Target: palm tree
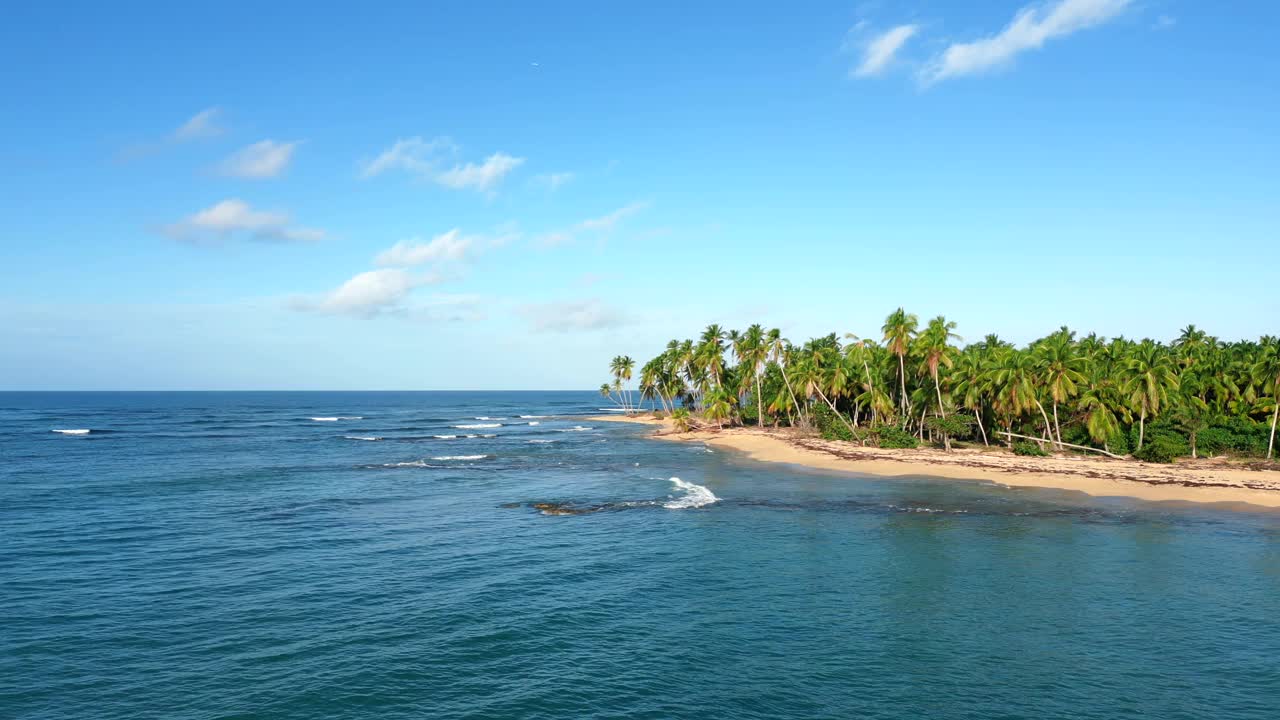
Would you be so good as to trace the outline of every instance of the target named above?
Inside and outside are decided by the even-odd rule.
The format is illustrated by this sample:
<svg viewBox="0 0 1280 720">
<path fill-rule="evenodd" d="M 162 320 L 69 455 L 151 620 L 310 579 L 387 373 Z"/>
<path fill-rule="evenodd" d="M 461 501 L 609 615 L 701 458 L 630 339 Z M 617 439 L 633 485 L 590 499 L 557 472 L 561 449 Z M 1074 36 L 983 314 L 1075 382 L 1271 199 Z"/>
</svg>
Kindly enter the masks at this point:
<svg viewBox="0 0 1280 720">
<path fill-rule="evenodd" d="M 803 411 L 798 402 L 788 375 L 788 359 L 791 349 L 791 345 L 786 339 L 782 338 L 779 329 L 775 328 L 769 331 L 766 338 L 766 344 L 769 349 L 769 353 L 773 360 L 780 368 L 784 383 L 791 400 L 791 406 L 795 407 L 801 418 L 801 422 L 807 424 Z"/>
<path fill-rule="evenodd" d="M 1141 450 L 1144 443 L 1146 419 L 1156 417 L 1167 398 L 1169 390 L 1178 388 L 1178 378 L 1174 371 L 1174 365 L 1167 351 L 1148 339 L 1134 347 L 1133 352 L 1124 365 L 1128 375 L 1125 389 L 1131 406 L 1139 411 L 1139 438 L 1136 450 Z"/>
<path fill-rule="evenodd" d="M 1268 461 L 1273 458 L 1277 425 L 1277 421 L 1280 417 L 1280 343 L 1274 342 L 1267 342 L 1262 346 L 1259 359 L 1250 367 L 1250 377 L 1253 382 L 1260 386 L 1262 392 L 1269 394 L 1272 407 L 1272 414 L 1267 456 Z"/>
<path fill-rule="evenodd" d="M 1058 409 L 1059 405 L 1078 393 L 1077 385 L 1086 381 L 1082 371 L 1084 360 L 1076 354 L 1069 332 L 1060 332 L 1046 339 L 1036 346 L 1036 363 L 1052 402 L 1054 427 L 1058 448 L 1062 449 L 1062 437 Z"/>
<path fill-rule="evenodd" d="M 882 328 L 883 338 L 889 351 L 898 357 L 899 365 L 900 391 L 900 406 L 902 411 L 904 428 L 910 411 L 908 395 L 906 390 L 905 357 L 910 348 L 911 342 L 915 335 L 918 324 L 918 319 L 916 315 L 907 313 L 900 307 L 887 317 Z"/>
<path fill-rule="evenodd" d="M 761 325 L 753 324 L 743 333 L 735 337 L 733 348 L 740 365 L 746 368 L 746 374 L 744 378 L 754 383 L 754 393 L 757 403 L 757 426 L 763 426 L 763 401 L 760 385 L 760 377 L 769 354 L 769 350 L 766 340 L 766 335 Z"/>
<path fill-rule="evenodd" d="M 724 421 L 732 417 L 733 412 L 732 395 L 722 386 L 716 385 L 707 393 L 704 414 L 707 419 L 716 421 L 719 428 L 723 428 Z"/>
<path fill-rule="evenodd" d="M 938 404 L 938 413 L 944 420 L 946 416 L 939 379 L 939 366 L 951 368 L 954 362 L 955 348 L 948 343 L 953 339 L 959 341 L 960 337 L 952 332 L 956 326 L 955 322 L 948 321 L 941 315 L 930 321 L 917 340 L 924 364 L 933 381 Z"/>
<path fill-rule="evenodd" d="M 983 399 L 989 385 L 988 376 L 989 374 L 982 355 L 967 348 L 958 356 L 955 368 L 955 377 L 954 394 L 960 407 L 967 408 L 973 412 L 985 445 L 990 446 L 982 420 Z"/>
</svg>

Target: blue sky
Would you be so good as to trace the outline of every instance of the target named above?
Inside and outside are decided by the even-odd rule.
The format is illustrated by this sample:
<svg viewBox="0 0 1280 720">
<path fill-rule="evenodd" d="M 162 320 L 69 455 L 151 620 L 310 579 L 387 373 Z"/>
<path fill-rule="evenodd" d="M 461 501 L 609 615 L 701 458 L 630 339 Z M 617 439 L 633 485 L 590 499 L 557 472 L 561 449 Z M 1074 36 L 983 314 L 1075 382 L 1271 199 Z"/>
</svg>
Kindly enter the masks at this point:
<svg viewBox="0 0 1280 720">
<path fill-rule="evenodd" d="M 1169 338 L 1190 321 L 1228 340 L 1276 332 L 1280 211 L 1280 53 L 1272 39 L 1280 8 L 1264 1 L 1223 5 L 1174 0 L 993 0 L 985 2 L 642 3 L 437 3 L 328 10 L 314 3 L 127 4 L 37 3 L 7 9 L 0 39 L 0 385 L 3 389 L 547 389 L 596 387 L 614 353 L 644 358 L 713 321 L 735 328 L 760 321 L 797 340 L 835 330 L 871 335 L 899 304 L 924 317 L 945 313 L 968 340 L 993 332 L 1022 343 L 1063 325 L 1113 336 Z"/>
</svg>

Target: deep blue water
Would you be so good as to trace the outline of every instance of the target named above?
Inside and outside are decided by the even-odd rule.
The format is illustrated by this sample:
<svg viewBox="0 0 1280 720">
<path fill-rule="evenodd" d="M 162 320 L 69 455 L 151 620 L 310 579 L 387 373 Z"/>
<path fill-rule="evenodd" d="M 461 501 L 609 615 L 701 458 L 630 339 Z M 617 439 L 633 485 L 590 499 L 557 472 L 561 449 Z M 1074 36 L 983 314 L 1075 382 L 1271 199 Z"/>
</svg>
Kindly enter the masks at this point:
<svg viewBox="0 0 1280 720">
<path fill-rule="evenodd" d="M 879 480 L 761 464 L 703 447 L 644 439 L 644 428 L 584 421 L 601 403 L 592 393 L 0 393 L 0 717 L 9 718 L 1117 718 L 1280 718 L 1280 520 L 1276 515 L 1225 512 L 923 478 Z M 529 505 L 547 501 L 597 513 L 550 517 Z M 703 487 L 720 499 L 698 508 Z"/>
</svg>

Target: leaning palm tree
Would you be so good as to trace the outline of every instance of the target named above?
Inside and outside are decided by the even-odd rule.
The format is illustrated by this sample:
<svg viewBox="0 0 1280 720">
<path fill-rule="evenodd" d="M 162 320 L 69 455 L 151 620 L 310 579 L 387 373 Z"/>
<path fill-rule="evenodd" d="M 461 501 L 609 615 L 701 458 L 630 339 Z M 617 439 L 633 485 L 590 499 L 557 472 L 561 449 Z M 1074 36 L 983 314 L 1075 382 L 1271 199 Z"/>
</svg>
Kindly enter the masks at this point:
<svg viewBox="0 0 1280 720">
<path fill-rule="evenodd" d="M 899 363 L 900 395 L 900 405 L 903 417 L 904 428 L 910 413 L 909 398 L 906 387 L 905 355 L 909 352 L 912 340 L 915 336 L 918 323 L 917 315 L 906 313 L 904 309 L 900 307 L 887 317 L 882 327 L 883 337 L 890 352 L 897 356 Z"/>
<path fill-rule="evenodd" d="M 1084 361 L 1076 352 L 1069 334 L 1060 332 L 1046 339 L 1036 346 L 1035 350 L 1037 367 L 1052 404 L 1054 429 L 1058 448 L 1062 449 L 1062 438 L 1058 406 L 1077 394 L 1079 384 L 1085 381 L 1083 371 Z"/>
<path fill-rule="evenodd" d="M 942 315 L 930 320 L 925 330 L 918 337 L 919 350 L 926 369 L 933 381 L 938 405 L 938 413 L 944 420 L 946 416 L 939 376 L 939 368 L 943 366 L 949 368 L 953 366 L 956 349 L 949 344 L 952 339 L 963 340 L 952 331 L 956 326 L 956 322 L 948 321 Z"/>
<path fill-rule="evenodd" d="M 788 374 L 788 360 L 791 350 L 791 345 L 786 339 L 782 338 L 779 329 L 775 328 L 768 332 L 766 340 L 770 355 L 779 368 L 791 402 L 791 407 L 795 408 L 800 417 L 802 423 L 807 424 L 803 409 L 798 402 Z"/>
<path fill-rule="evenodd" d="M 1177 389 L 1179 384 L 1172 359 L 1164 348 L 1149 340 L 1145 340 L 1136 346 L 1124 366 L 1127 376 L 1125 389 L 1130 405 L 1139 412 L 1139 437 L 1136 450 L 1141 450 L 1144 443 L 1146 419 L 1157 416 L 1168 397 L 1169 391 Z"/>
<path fill-rule="evenodd" d="M 1250 378 L 1255 384 L 1259 385 L 1263 393 L 1270 396 L 1270 402 L 1272 406 L 1272 413 L 1267 456 L 1269 460 L 1273 458 L 1277 425 L 1277 420 L 1280 420 L 1280 343 L 1271 342 L 1264 345 L 1261 349 L 1259 358 L 1250 369 Z"/>
</svg>

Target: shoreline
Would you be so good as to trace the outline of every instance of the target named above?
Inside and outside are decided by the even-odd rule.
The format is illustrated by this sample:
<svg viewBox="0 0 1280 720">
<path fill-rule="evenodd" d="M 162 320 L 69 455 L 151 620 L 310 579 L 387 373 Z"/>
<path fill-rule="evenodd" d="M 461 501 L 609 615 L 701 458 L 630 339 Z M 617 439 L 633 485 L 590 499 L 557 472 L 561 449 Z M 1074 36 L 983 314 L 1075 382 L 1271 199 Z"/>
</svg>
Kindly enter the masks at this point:
<svg viewBox="0 0 1280 720">
<path fill-rule="evenodd" d="M 751 427 L 695 430 L 687 433 L 675 433 L 669 421 L 646 416 L 590 416 L 591 421 L 631 423 L 656 427 L 652 438 L 680 442 L 698 442 L 739 451 L 754 460 L 884 477 L 922 476 L 943 479 L 987 481 L 1004 485 L 1074 491 L 1097 497 L 1128 497 L 1146 501 L 1205 504 L 1225 509 L 1250 510 L 1280 510 L 1280 470 L 1254 469 L 1232 464 L 1224 459 L 1204 459 L 1167 465 L 1069 455 L 1024 457 L 1005 452 L 967 449 L 948 452 L 925 448 L 910 450 L 867 448 L 848 443 L 803 436 L 786 429 L 758 429 Z"/>
</svg>

